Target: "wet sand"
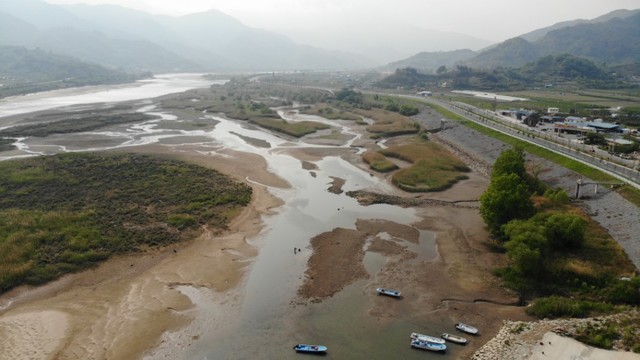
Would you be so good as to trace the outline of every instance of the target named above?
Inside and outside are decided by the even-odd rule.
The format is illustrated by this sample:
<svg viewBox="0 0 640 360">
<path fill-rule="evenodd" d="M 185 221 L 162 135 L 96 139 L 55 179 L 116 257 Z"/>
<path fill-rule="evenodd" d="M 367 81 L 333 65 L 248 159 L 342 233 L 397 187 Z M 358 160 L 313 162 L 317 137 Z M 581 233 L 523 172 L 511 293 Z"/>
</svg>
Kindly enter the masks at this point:
<svg viewBox="0 0 640 360">
<path fill-rule="evenodd" d="M 222 293 L 235 291 L 242 287 L 252 259 L 257 255 L 257 248 L 246 241 L 262 229 L 261 215 L 268 214 L 283 202 L 268 192 L 265 186 L 285 188 L 289 186 L 286 181 L 267 171 L 266 163 L 260 156 L 232 151 L 217 150 L 217 156 L 212 156 L 211 149 L 192 146 L 148 145 L 117 150 L 161 154 L 211 167 L 251 185 L 254 191 L 253 201 L 224 234 L 204 233 L 191 241 L 159 250 L 113 258 L 95 269 L 70 275 L 38 289 L 18 288 L 0 297 L 0 306 L 13 302 L 9 309 L 0 314 L 0 359 L 30 358 L 47 359 L 61 358 L 72 359 L 134 359 L 147 355 L 164 341 L 163 334 L 187 326 L 195 316 L 194 303 L 180 290 L 180 286 L 203 287 Z M 359 221 L 355 230 L 338 228 L 315 237 L 309 245 L 313 251 L 308 262 L 304 281 L 298 292 L 300 303 L 325 301 L 349 285 L 361 282 L 368 293 L 387 283 L 404 290 L 403 305 L 392 306 L 378 298 L 370 302 L 366 311 L 370 317 L 382 320 L 400 316 L 410 317 L 416 324 L 434 322 L 451 323 L 465 321 L 482 329 L 482 335 L 457 353 L 461 357 L 468 357 L 498 331 L 504 319 L 527 319 L 520 308 L 473 301 L 478 299 L 504 303 L 515 302 L 515 297 L 501 288 L 490 272 L 502 258 L 488 251 L 483 244 L 488 237 L 477 209 L 448 206 L 427 206 L 417 209 L 422 220 L 412 227 L 387 221 Z M 487 182 L 485 178 L 475 175 L 444 192 L 430 196 L 451 200 L 477 199 Z M 313 161 L 329 155 L 338 155 L 364 168 L 354 152 L 341 149 L 295 150 L 289 153 L 302 161 Z M 434 259 L 424 260 L 410 247 L 420 241 L 416 229 L 432 231 L 436 237 L 436 253 Z M 368 251 L 385 257 L 383 264 L 372 273 L 367 271 L 365 258 Z M 339 191 L 343 182 L 335 178 L 330 191 Z M 394 195 L 413 197 L 417 195 L 394 190 Z M 385 232 L 389 237 L 371 236 Z"/>
<path fill-rule="evenodd" d="M 0 304 L 13 303 L 9 310 L 0 315 L 0 359 L 51 359 L 58 358 L 81 359 L 138 359 L 147 351 L 156 346 L 163 333 L 182 327 L 191 321 L 192 302 L 175 287 L 182 285 L 210 288 L 220 292 L 236 287 L 244 274 L 249 263 L 245 261 L 256 256 L 256 249 L 245 241 L 261 229 L 260 215 L 281 204 L 280 200 L 269 194 L 263 186 L 252 182 L 254 197 L 252 203 L 231 223 L 229 231 L 223 234 L 205 233 L 189 242 L 155 251 L 113 258 L 94 269 L 77 274 L 68 275 L 59 280 L 38 289 L 19 288 L 0 296 Z M 189 159 L 243 179 L 249 177 L 255 181 L 272 186 L 286 186 L 285 182 L 266 171 L 266 166 L 260 166 L 258 160 L 246 154 L 229 152 L 226 157 L 212 157 L 199 154 L 190 149 L 188 153 Z M 169 148 L 156 145 L 126 149 L 132 151 L 167 154 L 178 158 L 185 156 L 186 152 L 175 152 Z M 252 164 L 249 172 L 239 164 Z"/>
</svg>

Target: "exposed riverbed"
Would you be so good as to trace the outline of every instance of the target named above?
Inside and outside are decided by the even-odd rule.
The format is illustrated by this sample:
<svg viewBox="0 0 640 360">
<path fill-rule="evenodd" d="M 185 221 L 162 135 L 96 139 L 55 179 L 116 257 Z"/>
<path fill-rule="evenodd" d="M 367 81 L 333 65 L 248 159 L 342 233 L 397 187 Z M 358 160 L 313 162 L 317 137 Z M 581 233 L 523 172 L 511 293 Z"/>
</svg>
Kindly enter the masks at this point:
<svg viewBox="0 0 640 360">
<path fill-rule="evenodd" d="M 156 287 L 179 299 L 180 306 L 160 304 L 158 311 L 169 311 L 169 315 L 187 319 L 183 324 L 165 331 L 158 342 L 146 344 L 145 359 L 168 358 L 189 359 L 296 358 L 291 348 L 296 343 L 320 343 L 329 346 L 329 358 L 349 359 L 372 358 L 457 358 L 480 346 L 488 337 L 474 338 L 469 346 L 450 345 L 445 356 L 409 348 L 409 333 L 416 331 L 438 336 L 443 332 L 454 332 L 453 323 L 462 320 L 481 325 L 486 334 L 497 330 L 501 319 L 514 311 L 489 304 L 450 306 L 439 299 L 450 298 L 505 297 L 487 284 L 485 271 L 495 257 L 479 245 L 487 237 L 476 209 L 439 207 L 409 208 L 382 204 L 363 206 L 345 193 L 352 190 L 365 190 L 383 193 L 398 193 L 383 176 L 375 176 L 351 161 L 361 150 L 363 127 L 352 122 L 320 120 L 331 125 L 341 137 L 328 141 L 313 136 L 301 139 L 286 138 L 216 114 L 175 112 L 148 98 L 213 85 L 211 81 L 190 75 L 162 77 L 153 82 L 115 88 L 93 93 L 74 92 L 41 94 L 37 101 L 19 98 L 0 102 L 0 128 L 4 119 L 16 120 L 17 115 L 54 108 L 68 111 L 112 105 L 120 101 L 132 101 L 135 111 L 156 115 L 158 119 L 132 124 L 116 125 L 89 132 L 17 139 L 18 150 L 0 154 L 0 159 L 78 151 L 125 151 L 147 149 L 202 162 L 228 161 L 236 176 L 280 199 L 281 206 L 263 212 L 261 232 L 228 242 L 213 237 L 199 240 L 198 251 L 180 253 L 182 262 L 159 271 L 149 268 L 153 281 L 144 279 L 141 284 L 128 287 L 124 277 L 122 288 L 128 299 L 122 306 L 148 306 L 135 303 L 161 297 Z M 334 246 L 342 242 L 361 241 L 361 247 L 352 250 L 329 246 L 324 259 L 345 259 L 363 267 L 362 275 L 335 290 L 334 296 L 317 298 L 301 296 L 298 291 L 305 283 L 310 259 L 318 249 L 310 244 L 312 239 L 323 234 Z M 479 196 L 485 180 L 474 175 L 438 197 L 467 200 Z M 376 296 L 376 286 L 395 288 L 406 294 L 400 300 Z M 189 260 L 197 271 L 211 271 L 210 277 L 223 276 L 209 282 L 190 277 Z M 230 261 L 241 271 L 236 284 L 235 276 L 224 273 L 218 260 Z M 20 302 L 6 296 L 0 300 L 6 311 L 20 312 Z M 280 115 L 290 121 L 311 119 L 294 111 L 283 111 Z M 256 170 L 262 166 L 280 180 L 266 182 Z M 97 347 L 111 347 L 115 344 L 96 335 Z M 340 191 L 328 191 L 335 179 L 341 179 Z M 141 331 L 146 325 L 132 322 L 129 331 Z M 329 235 L 334 229 L 343 229 L 344 238 Z M 116 307 L 108 321 L 119 322 Z M 113 337 L 126 344 L 125 333 Z M 236 152 L 259 157 L 260 161 L 249 156 L 235 157 Z M 117 294 L 108 301 L 118 304 Z M 65 303 L 64 312 L 74 306 Z"/>
</svg>

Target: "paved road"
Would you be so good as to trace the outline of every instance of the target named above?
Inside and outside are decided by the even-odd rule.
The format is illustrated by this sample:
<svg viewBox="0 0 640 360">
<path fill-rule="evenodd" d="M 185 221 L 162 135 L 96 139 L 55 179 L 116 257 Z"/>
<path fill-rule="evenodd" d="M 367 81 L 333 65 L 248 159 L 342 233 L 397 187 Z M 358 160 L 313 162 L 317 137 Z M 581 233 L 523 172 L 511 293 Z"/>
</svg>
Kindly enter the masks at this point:
<svg viewBox="0 0 640 360">
<path fill-rule="evenodd" d="M 589 165 L 611 175 L 623 182 L 640 189 L 640 171 L 632 169 L 637 161 L 620 159 L 616 161 L 622 164 L 614 162 L 614 158 L 608 154 L 590 152 L 591 147 L 583 144 L 574 144 L 557 136 L 536 131 L 523 124 L 508 120 L 498 115 L 463 103 L 442 101 L 433 99 L 420 98 L 420 99 L 443 107 L 450 111 L 479 124 L 521 140 L 526 141 Z"/>
</svg>

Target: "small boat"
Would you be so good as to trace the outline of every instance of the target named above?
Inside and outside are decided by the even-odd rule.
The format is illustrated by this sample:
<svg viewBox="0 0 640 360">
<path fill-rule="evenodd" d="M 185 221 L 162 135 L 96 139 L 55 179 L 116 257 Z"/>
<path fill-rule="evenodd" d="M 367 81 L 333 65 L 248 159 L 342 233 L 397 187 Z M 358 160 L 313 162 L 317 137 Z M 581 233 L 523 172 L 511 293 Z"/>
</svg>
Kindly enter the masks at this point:
<svg viewBox="0 0 640 360">
<path fill-rule="evenodd" d="M 435 343 L 425 341 L 417 340 L 411 340 L 411 347 L 425 350 L 436 351 L 444 352 L 447 348 L 445 344 Z"/>
<path fill-rule="evenodd" d="M 465 344 L 469 341 L 466 338 L 459 336 L 447 333 L 443 333 L 441 336 L 442 339 L 452 342 L 460 344 Z"/>
<path fill-rule="evenodd" d="M 312 353 L 321 354 L 325 353 L 328 349 L 326 346 L 318 345 L 298 344 L 293 347 L 293 348 L 296 352 L 307 353 Z"/>
<path fill-rule="evenodd" d="M 393 297 L 399 297 L 401 296 L 401 292 L 380 287 L 376 289 L 376 291 L 378 294 L 379 295 L 385 295 Z"/>
<path fill-rule="evenodd" d="M 457 329 L 463 332 L 474 335 L 478 334 L 478 329 L 470 325 L 462 323 L 456 323 L 455 325 L 456 329 Z"/>
<path fill-rule="evenodd" d="M 435 337 L 430 336 L 413 332 L 410 337 L 412 340 L 416 340 L 433 343 L 444 344 L 445 340 L 441 338 Z"/>
</svg>

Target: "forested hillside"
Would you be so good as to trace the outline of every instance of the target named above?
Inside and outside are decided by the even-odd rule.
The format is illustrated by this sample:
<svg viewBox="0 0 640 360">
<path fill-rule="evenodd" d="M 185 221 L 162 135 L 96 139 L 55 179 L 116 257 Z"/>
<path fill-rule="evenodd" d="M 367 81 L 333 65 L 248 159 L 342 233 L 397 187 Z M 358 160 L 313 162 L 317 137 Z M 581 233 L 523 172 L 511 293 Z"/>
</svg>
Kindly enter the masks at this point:
<svg viewBox="0 0 640 360">
<path fill-rule="evenodd" d="M 40 49 L 30 50 L 22 47 L 10 46 L 0 46 L 0 98 L 8 96 L 68 87 L 129 82 L 151 74 L 145 73 L 131 74 L 120 71 L 108 69 L 99 65 L 87 63 L 71 57 L 58 55 Z"/>
</svg>

